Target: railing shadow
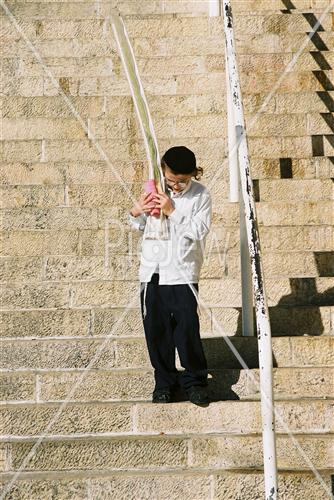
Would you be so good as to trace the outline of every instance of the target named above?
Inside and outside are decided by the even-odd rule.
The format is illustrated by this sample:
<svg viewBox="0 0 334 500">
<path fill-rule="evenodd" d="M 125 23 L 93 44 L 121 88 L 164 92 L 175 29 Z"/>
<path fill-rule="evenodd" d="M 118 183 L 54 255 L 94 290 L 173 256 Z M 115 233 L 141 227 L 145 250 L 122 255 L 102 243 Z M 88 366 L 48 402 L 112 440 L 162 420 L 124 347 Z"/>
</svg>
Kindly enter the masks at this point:
<svg viewBox="0 0 334 500">
<path fill-rule="evenodd" d="M 323 323 L 323 316 L 319 307 L 334 306 L 334 286 L 322 292 L 318 291 L 316 285 L 316 278 L 312 277 L 302 277 L 298 278 L 289 278 L 291 293 L 282 297 L 279 301 L 276 306 L 269 307 L 269 313 L 272 336 L 302 336 L 304 335 L 317 336 L 324 334 L 329 327 Z M 319 277 L 334 277 L 334 252 L 314 252 L 314 257 Z M 235 335 L 242 335 L 242 315 L 241 308 L 238 308 L 239 315 Z M 254 331 L 256 331 L 256 326 L 254 320 Z"/>
</svg>

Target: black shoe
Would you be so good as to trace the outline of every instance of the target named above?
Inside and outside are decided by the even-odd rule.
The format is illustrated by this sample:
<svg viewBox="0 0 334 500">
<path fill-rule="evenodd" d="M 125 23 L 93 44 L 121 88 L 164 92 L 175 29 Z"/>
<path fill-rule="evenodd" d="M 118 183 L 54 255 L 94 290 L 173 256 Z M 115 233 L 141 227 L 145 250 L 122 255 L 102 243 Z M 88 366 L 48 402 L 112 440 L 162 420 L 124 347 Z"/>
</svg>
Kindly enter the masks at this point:
<svg viewBox="0 0 334 500">
<path fill-rule="evenodd" d="M 201 406 L 208 406 L 210 402 L 210 400 L 207 393 L 207 389 L 205 387 L 201 386 L 191 386 L 186 392 L 190 402 L 196 405 Z"/>
<path fill-rule="evenodd" d="M 152 403 L 167 403 L 171 402 L 171 393 L 169 389 L 168 388 L 166 389 L 157 389 L 153 392 Z"/>
</svg>

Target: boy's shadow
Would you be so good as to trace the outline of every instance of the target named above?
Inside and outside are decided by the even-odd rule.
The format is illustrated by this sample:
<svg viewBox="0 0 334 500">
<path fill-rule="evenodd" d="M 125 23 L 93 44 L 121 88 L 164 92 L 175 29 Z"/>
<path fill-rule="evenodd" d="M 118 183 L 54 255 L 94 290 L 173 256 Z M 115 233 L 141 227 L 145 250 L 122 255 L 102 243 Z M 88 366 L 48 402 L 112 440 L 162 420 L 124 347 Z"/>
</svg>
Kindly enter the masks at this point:
<svg viewBox="0 0 334 500">
<path fill-rule="evenodd" d="M 241 398 L 232 388 L 239 380 L 242 367 L 236 358 L 226 341 L 221 337 L 203 338 L 202 341 L 204 351 L 208 365 L 208 393 L 212 402 L 226 400 L 237 400 Z M 234 348 L 239 352 L 249 368 L 253 368 L 258 367 L 257 339 L 255 337 L 246 339 L 243 337 L 229 337 L 229 341 L 233 344 Z M 177 402 L 187 400 L 187 396 L 179 384 L 173 399 Z M 180 366 L 178 362 L 179 370 Z"/>
<path fill-rule="evenodd" d="M 238 382 L 240 374 L 240 370 L 236 369 L 224 370 L 218 369 L 220 370 L 209 369 L 208 372 L 209 376 L 208 381 L 208 392 L 211 402 L 227 400 L 236 400 L 240 399 L 237 393 L 232 390 L 232 386 Z M 173 402 L 181 402 L 188 401 L 188 397 L 180 384 L 175 389 L 173 396 Z"/>
<path fill-rule="evenodd" d="M 300 278 L 290 278 L 291 293 L 282 297 L 274 307 L 269 307 L 269 312 L 272 336 L 298 336 L 307 335 L 318 336 L 325 332 L 320 307 L 334 306 L 334 286 L 322 292 L 317 292 L 316 277 L 302 277 Z M 202 342 L 208 365 L 208 390 L 211 401 L 234 400 L 239 400 L 243 391 L 242 380 L 239 386 L 241 393 L 237 395 L 238 387 L 234 387 L 240 379 L 241 371 L 244 368 L 233 353 L 228 344 L 229 340 L 250 369 L 259 367 L 257 336 L 251 337 L 242 337 L 242 313 L 241 308 L 235 308 L 239 311 L 238 319 L 234 335 L 228 337 L 228 342 L 221 337 L 203 338 Z M 314 255 L 319 277 L 329 277 L 334 276 L 334 252 L 315 252 Z M 180 386 L 175 393 L 174 401 L 187 401 L 187 396 Z M 273 355 L 273 366 L 277 368 L 277 361 Z M 256 332 L 256 325 L 254 319 L 254 332 Z"/>
<path fill-rule="evenodd" d="M 303 277 L 301 278 L 290 278 L 291 293 L 282 297 L 276 306 L 269 308 L 272 336 L 297 336 L 308 335 L 317 336 L 326 333 L 322 318 L 320 307 L 329 307 L 334 305 L 334 286 L 318 293 L 316 285 L 316 277 Z M 241 396 L 231 388 L 239 381 L 241 372 L 243 368 L 226 341 L 221 337 L 202 339 L 204 349 L 209 369 L 208 389 L 212 401 L 229 400 L 238 400 Z M 239 314 L 235 335 L 228 338 L 249 368 L 259 368 L 258 347 L 257 336 L 251 337 L 242 337 L 242 315 L 241 308 L 238 308 Z M 314 255 L 319 277 L 334 277 L 334 252 L 315 252 Z M 181 401 L 186 400 L 181 390 L 179 396 Z M 273 354 L 273 366 L 277 368 L 277 362 Z M 254 319 L 254 332 L 256 332 L 256 325 Z M 243 392 L 242 383 L 240 387 Z"/>
</svg>

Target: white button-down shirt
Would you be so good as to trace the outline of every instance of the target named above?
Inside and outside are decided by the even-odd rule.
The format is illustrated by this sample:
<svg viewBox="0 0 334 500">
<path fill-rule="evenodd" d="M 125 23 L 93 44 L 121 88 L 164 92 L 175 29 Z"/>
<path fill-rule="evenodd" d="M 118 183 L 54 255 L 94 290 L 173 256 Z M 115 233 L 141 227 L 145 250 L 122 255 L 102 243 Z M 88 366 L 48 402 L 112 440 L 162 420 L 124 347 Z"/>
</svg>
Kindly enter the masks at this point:
<svg viewBox="0 0 334 500">
<path fill-rule="evenodd" d="M 167 219 L 169 234 L 169 240 L 158 240 L 142 238 L 141 249 L 139 276 L 140 282 L 150 282 L 153 273 L 159 272 L 159 284 L 166 285 L 198 283 L 203 260 L 204 249 L 207 235 L 210 229 L 212 216 L 212 206 L 211 197 L 206 187 L 192 179 L 185 189 L 178 193 L 169 192 L 175 209 Z M 129 216 L 131 226 L 143 232 L 148 217 L 144 214 L 137 217 Z"/>
</svg>

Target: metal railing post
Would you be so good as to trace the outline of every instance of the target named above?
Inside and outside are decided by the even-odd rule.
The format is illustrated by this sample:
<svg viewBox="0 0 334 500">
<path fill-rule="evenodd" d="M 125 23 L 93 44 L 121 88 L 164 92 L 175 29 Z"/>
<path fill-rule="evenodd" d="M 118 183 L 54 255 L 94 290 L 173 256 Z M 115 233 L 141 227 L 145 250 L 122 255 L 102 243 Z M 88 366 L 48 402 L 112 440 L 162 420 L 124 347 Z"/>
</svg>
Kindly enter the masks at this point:
<svg viewBox="0 0 334 500">
<path fill-rule="evenodd" d="M 240 202 L 240 251 L 241 283 L 242 303 L 242 336 L 254 336 L 253 292 L 252 285 L 251 268 L 246 229 L 244 221 L 244 213 L 243 200 L 239 190 L 239 175 L 238 152 L 238 144 L 240 139 L 235 122 L 234 109 L 230 88 L 227 54 L 226 51 L 225 58 L 226 80 L 227 114 L 227 123 L 229 175 L 229 190 L 230 194 L 229 198 L 230 202 Z"/>
<path fill-rule="evenodd" d="M 240 193 L 239 213 L 240 215 L 239 219 L 240 235 L 240 253 L 241 275 L 242 310 L 242 336 L 255 336 L 254 326 L 253 293 L 252 271 L 251 264 L 245 219 L 245 208 L 242 194 Z"/>
<path fill-rule="evenodd" d="M 209 0 L 209 17 L 213 17 L 220 16 L 221 14 L 221 4 L 220 0 Z"/>
<path fill-rule="evenodd" d="M 239 202 L 239 173 L 237 143 L 237 130 L 235 125 L 235 121 L 233 103 L 230 90 L 228 68 L 227 56 L 225 57 L 226 77 L 226 93 L 227 115 L 227 127 L 228 149 L 229 177 L 229 202 Z"/>
<path fill-rule="evenodd" d="M 227 63 L 229 76 L 229 82 L 233 105 L 238 138 L 238 155 L 240 182 L 240 191 L 242 195 L 243 209 L 240 215 L 245 225 L 251 266 L 258 339 L 260 374 L 261 404 L 265 493 L 266 500 L 277 500 L 278 496 L 277 489 L 277 469 L 275 425 L 273 397 L 272 354 L 270 322 L 266 298 L 258 228 L 252 182 L 250 174 L 248 148 L 246 136 L 240 85 L 238 76 L 233 29 L 233 20 L 230 0 L 223 0 L 223 8 Z"/>
</svg>

